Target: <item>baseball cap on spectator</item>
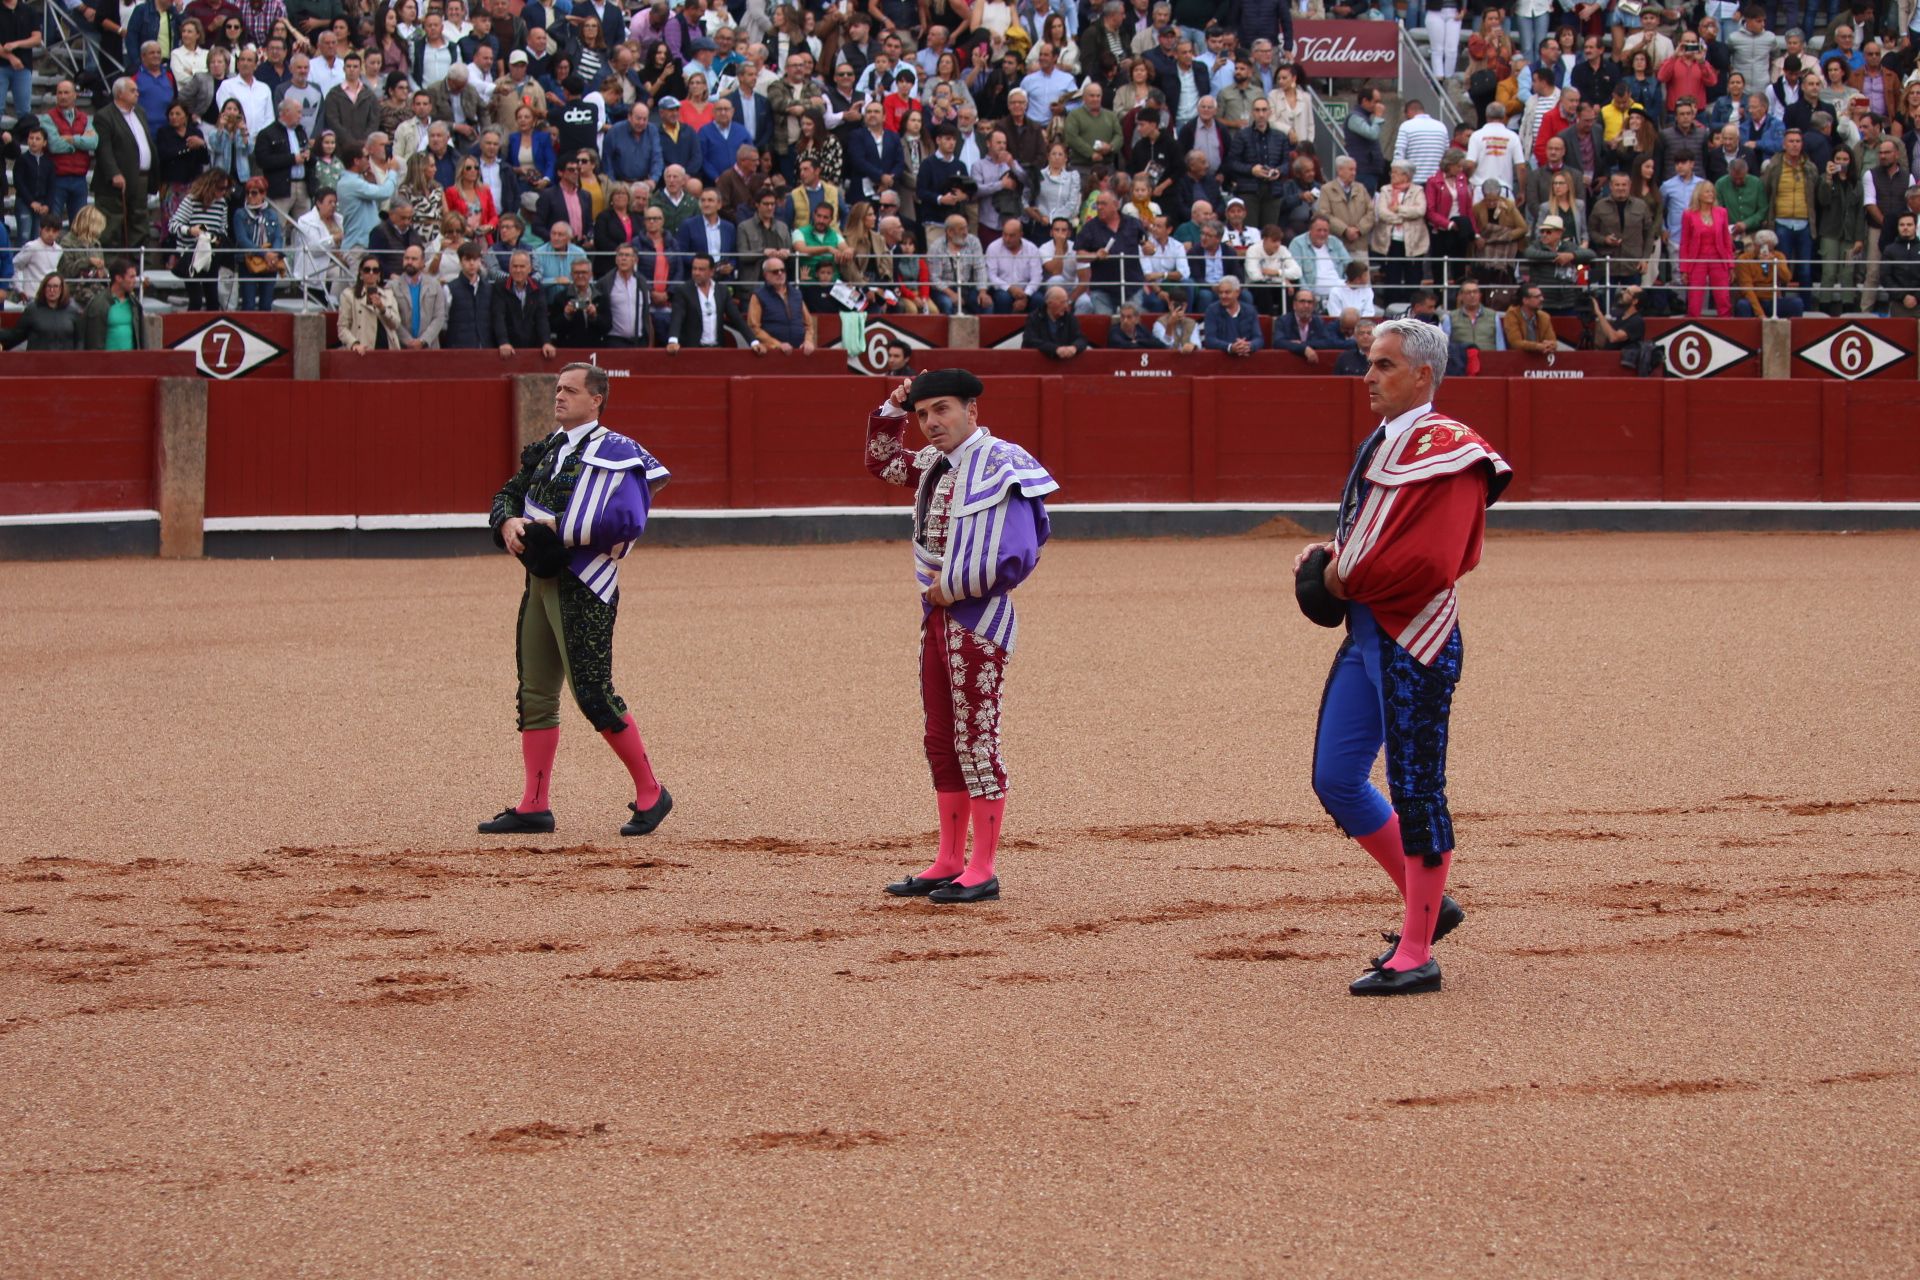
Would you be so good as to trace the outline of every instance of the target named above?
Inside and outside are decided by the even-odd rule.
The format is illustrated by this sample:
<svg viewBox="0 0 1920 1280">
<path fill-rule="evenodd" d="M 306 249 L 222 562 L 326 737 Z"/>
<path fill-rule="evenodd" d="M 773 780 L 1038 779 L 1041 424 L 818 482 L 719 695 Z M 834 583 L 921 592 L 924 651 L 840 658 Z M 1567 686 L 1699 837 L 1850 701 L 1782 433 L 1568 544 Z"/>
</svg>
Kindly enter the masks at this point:
<svg viewBox="0 0 1920 1280">
<path fill-rule="evenodd" d="M 681 104 L 679 99 L 670 95 L 660 97 L 657 103 L 658 109 L 663 111 L 678 109 Z"/>
<path fill-rule="evenodd" d="M 690 52 L 695 53 L 717 51 L 717 45 L 709 37 L 699 36 L 693 39 L 690 45 Z"/>
<path fill-rule="evenodd" d="M 1178 29 L 1171 24 L 1168 26 L 1160 29 L 1158 33 L 1158 38 L 1164 40 L 1178 37 L 1180 33 Z"/>
<path fill-rule="evenodd" d="M 1241 198 L 1236 196 L 1228 199 L 1225 207 L 1229 209 L 1237 204 L 1245 208 L 1245 201 Z"/>
<path fill-rule="evenodd" d="M 1550 229 L 1564 231 L 1565 227 L 1563 219 L 1556 215 L 1549 215 L 1541 220 L 1538 228 L 1542 231 Z"/>
<path fill-rule="evenodd" d="M 510 65 L 516 63 L 525 64 L 530 61 L 529 57 L 525 50 L 516 50 L 509 56 L 508 61 Z"/>
</svg>

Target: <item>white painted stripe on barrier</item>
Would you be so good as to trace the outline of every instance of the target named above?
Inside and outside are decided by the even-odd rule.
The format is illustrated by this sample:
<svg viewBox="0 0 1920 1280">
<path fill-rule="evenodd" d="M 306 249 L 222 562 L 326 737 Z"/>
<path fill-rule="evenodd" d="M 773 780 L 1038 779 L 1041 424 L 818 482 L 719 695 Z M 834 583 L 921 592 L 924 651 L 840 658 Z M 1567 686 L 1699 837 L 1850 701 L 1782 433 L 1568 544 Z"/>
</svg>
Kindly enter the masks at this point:
<svg viewBox="0 0 1920 1280">
<path fill-rule="evenodd" d="M 114 511 L 51 513 L 11 515 L 0 515 L 0 526 L 17 526 L 152 522 L 159 521 L 158 510 L 121 510 Z"/>
<path fill-rule="evenodd" d="M 487 529 L 489 525 L 489 514 L 484 512 L 442 514 L 361 516 L 357 518 L 357 528 L 368 531 L 436 529 Z"/>
<path fill-rule="evenodd" d="M 1705 512 L 1920 513 L 1920 502 L 1741 502 L 1583 501 L 1500 503 L 1493 512 Z M 258 532 L 332 530 L 395 531 L 488 528 L 486 512 L 365 516 L 282 516 L 208 517 L 203 524 L 207 532 Z M 1336 513 L 1338 503 L 1251 504 L 1247 503 L 1149 503 L 1049 504 L 1050 513 L 1121 514 L 1243 513 L 1252 515 Z M 911 510 L 903 507 L 830 506 L 736 509 L 654 509 L 648 520 L 744 520 L 865 516 L 910 519 Z M 0 525 L 97 523 L 159 519 L 155 511 L 129 511 L 0 516 Z"/>
<path fill-rule="evenodd" d="M 203 519 L 204 532 L 259 532 L 348 530 L 355 527 L 355 517 L 350 516 L 272 516 L 210 517 Z"/>
</svg>

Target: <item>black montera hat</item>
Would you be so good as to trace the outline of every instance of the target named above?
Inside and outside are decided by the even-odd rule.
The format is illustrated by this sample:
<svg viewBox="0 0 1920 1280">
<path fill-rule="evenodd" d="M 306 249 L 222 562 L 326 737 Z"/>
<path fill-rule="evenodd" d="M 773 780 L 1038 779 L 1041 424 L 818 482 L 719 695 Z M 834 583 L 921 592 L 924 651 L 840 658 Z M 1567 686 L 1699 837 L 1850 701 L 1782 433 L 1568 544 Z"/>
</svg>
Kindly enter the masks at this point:
<svg viewBox="0 0 1920 1280">
<path fill-rule="evenodd" d="M 552 526 L 530 521 L 523 527 L 522 538 L 524 549 L 519 558 L 531 574 L 542 578 L 555 578 L 568 567 L 569 555 L 562 539 Z"/>
<path fill-rule="evenodd" d="M 984 385 L 978 377 L 965 369 L 949 368 L 926 371 L 917 377 L 910 388 L 907 407 L 911 408 L 922 400 L 951 396 L 964 401 L 978 398 L 984 390 Z"/>
</svg>

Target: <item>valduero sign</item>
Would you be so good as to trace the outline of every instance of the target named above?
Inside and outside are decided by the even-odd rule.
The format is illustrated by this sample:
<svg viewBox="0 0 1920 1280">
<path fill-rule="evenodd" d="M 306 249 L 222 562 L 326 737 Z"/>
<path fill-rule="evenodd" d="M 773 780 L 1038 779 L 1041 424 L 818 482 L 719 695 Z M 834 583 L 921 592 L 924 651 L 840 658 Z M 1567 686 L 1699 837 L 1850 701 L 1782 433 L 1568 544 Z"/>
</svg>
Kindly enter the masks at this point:
<svg viewBox="0 0 1920 1280">
<path fill-rule="evenodd" d="M 1396 75 L 1399 55 L 1398 24 L 1388 21 L 1342 20 L 1297 20 L 1294 24 L 1294 60 L 1308 78 L 1384 78 Z"/>
</svg>

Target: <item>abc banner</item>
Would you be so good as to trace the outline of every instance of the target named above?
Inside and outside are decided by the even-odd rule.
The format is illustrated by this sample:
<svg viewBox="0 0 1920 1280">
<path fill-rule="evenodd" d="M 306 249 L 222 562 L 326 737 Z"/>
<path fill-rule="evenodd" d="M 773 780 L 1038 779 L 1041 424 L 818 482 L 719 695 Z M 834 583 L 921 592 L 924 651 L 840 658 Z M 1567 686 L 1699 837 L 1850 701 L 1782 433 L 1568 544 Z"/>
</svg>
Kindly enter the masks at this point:
<svg viewBox="0 0 1920 1280">
<path fill-rule="evenodd" d="M 1308 78 L 1391 78 L 1397 75 L 1400 48 L 1397 23 L 1388 21 L 1320 20 L 1295 20 L 1294 25 L 1294 59 Z"/>
</svg>

